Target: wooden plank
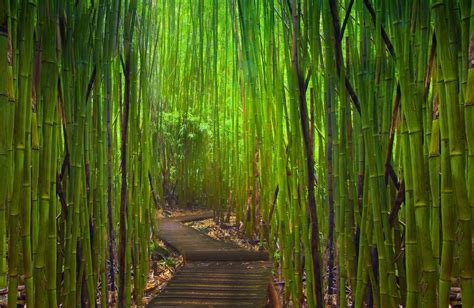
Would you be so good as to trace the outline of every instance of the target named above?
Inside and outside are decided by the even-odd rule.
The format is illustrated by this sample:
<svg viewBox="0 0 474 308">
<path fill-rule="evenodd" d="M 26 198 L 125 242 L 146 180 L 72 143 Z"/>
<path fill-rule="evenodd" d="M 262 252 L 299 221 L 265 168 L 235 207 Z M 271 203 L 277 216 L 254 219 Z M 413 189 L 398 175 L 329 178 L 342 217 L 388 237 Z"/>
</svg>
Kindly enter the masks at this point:
<svg viewBox="0 0 474 308">
<path fill-rule="evenodd" d="M 208 211 L 208 212 L 191 215 L 181 216 L 171 218 L 172 220 L 183 223 L 185 222 L 189 222 L 203 220 L 207 219 L 214 218 L 214 215 L 212 211 Z"/>
<path fill-rule="evenodd" d="M 234 250 L 223 250 L 221 251 L 205 250 L 185 251 L 184 258 L 189 261 L 199 261 L 203 260 L 210 261 L 255 261 L 268 260 L 268 253 L 264 252 L 256 252 L 238 249 Z"/>
<path fill-rule="evenodd" d="M 235 301 L 229 300 L 183 300 L 179 298 L 174 299 L 170 298 L 166 299 L 161 299 L 156 301 L 156 307 L 177 307 L 181 306 L 190 307 L 227 307 L 231 308 L 236 307 L 234 308 L 245 307 L 255 307 L 255 302 L 251 301 L 244 300 L 237 303 Z"/>
</svg>

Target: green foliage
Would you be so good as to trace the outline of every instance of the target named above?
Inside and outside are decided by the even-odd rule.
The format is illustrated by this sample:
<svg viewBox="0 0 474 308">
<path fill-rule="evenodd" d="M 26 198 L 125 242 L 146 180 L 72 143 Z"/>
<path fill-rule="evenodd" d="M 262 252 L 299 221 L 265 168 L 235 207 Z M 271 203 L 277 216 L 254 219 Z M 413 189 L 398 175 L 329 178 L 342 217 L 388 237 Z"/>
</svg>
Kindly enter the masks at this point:
<svg viewBox="0 0 474 308">
<path fill-rule="evenodd" d="M 147 276 L 149 249 L 160 250 L 149 242 L 153 215 L 151 189 L 163 205 L 204 206 L 223 216 L 232 210 L 248 235 L 270 250 L 285 281 L 285 300 L 295 306 L 324 307 L 323 290 L 341 306 L 362 307 L 370 301 L 377 307 L 447 307 L 453 281 L 460 281 L 463 305 L 473 307 L 472 219 L 474 204 L 474 69 L 474 1 L 290 0 L 173 0 L 167 1 L 107 0 L 0 0 L 0 167 L 7 175 L 0 179 L 0 288 L 9 287 L 9 307 L 16 306 L 17 285 L 25 284 L 28 307 L 95 305 L 98 298 L 106 307 L 107 285 L 115 286 L 114 274 L 119 274 L 119 305 L 140 304 Z M 119 272 L 114 272 L 114 253 L 118 252 Z"/>
<path fill-rule="evenodd" d="M 199 1 L 178 1 L 160 6 L 162 16 L 159 55 L 160 70 L 154 82 L 159 86 L 160 116 L 164 124 L 157 128 L 167 141 L 155 147 L 165 147 L 172 155 L 160 155 L 160 164 L 165 171 L 171 157 L 182 206 L 196 199 L 196 186 L 200 192 L 199 201 L 223 215 L 230 207 L 243 224 L 248 235 L 268 244 L 285 278 L 286 299 L 294 304 L 323 307 L 322 290 L 336 296 L 339 307 L 350 303 L 361 308 L 371 293 L 374 305 L 384 307 L 446 305 L 452 278 L 461 277 L 464 300 L 470 306 L 473 274 L 472 259 L 472 165 L 472 73 L 467 69 L 473 1 L 410 1 L 292 0 L 288 1 L 218 0 Z M 460 256 L 462 271 L 452 270 L 455 254 Z M 458 243 L 453 241 L 454 233 L 462 234 Z M 343 285 L 352 290 L 350 299 Z M 320 279 L 328 271 L 326 282 Z"/>
<path fill-rule="evenodd" d="M 107 306 L 109 288 L 115 295 L 115 255 L 119 246 L 121 268 L 119 273 L 120 305 L 130 306 L 132 302 L 140 303 L 148 269 L 151 208 L 148 175 L 150 171 L 150 101 L 147 79 L 151 73 L 146 68 L 155 56 L 149 51 L 152 44 L 150 26 L 155 22 L 150 12 L 153 6 L 151 1 L 92 1 L 69 1 L 1 0 L 0 5 L 0 68 L 2 72 L 0 91 L 0 122 L 5 133 L 0 144 L 0 165 L 14 165 L 8 171 L 8 183 L 2 182 L 0 192 L 0 288 L 6 287 L 8 273 L 8 307 L 17 307 L 17 286 L 25 285 L 27 307 L 46 307 Z M 122 198 L 119 188 L 122 184 L 129 196 Z M 133 268 L 134 278 L 132 283 L 129 269 L 126 274 L 124 268 Z M 121 209 L 126 209 L 125 215 L 118 215 Z M 8 241 L 8 265 L 5 250 Z M 114 235 L 120 230 L 120 241 Z M 127 155 L 118 148 L 128 149 Z"/>
</svg>

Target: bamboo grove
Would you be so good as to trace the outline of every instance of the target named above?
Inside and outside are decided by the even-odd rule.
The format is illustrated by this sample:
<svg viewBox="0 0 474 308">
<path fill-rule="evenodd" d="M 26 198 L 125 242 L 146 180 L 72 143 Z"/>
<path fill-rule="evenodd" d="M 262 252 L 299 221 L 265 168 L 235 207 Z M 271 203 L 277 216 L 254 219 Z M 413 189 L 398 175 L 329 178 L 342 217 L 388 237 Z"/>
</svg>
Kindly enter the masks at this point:
<svg viewBox="0 0 474 308">
<path fill-rule="evenodd" d="M 224 217 L 232 210 L 244 224 L 246 232 L 272 251 L 285 289 L 285 300 L 296 306 L 322 307 L 334 298 L 338 306 L 417 307 L 448 307 L 451 286 L 461 286 L 463 306 L 472 307 L 474 298 L 472 241 L 474 194 L 474 129 L 473 125 L 474 73 L 473 67 L 474 1 L 414 0 L 389 1 L 359 0 L 180 1 L 162 1 L 158 6 L 157 71 L 153 84 L 158 88 L 153 109 L 153 159 L 159 195 L 168 202 L 180 205 L 205 204 Z"/>
<path fill-rule="evenodd" d="M 0 168 L 4 173 L 0 180 L 0 289 L 8 288 L 8 306 L 16 307 L 18 286 L 25 285 L 27 307 L 106 306 L 115 300 L 123 307 L 141 303 L 149 265 L 149 252 L 156 205 L 201 206 L 212 208 L 223 218 L 233 211 L 247 233 L 272 252 L 277 278 L 284 286 L 286 304 L 307 306 L 448 307 L 451 287 L 460 286 L 463 307 L 474 306 L 473 258 L 474 154 L 474 2 L 470 0 L 265 0 L 91 0 L 0 0 Z"/>
<path fill-rule="evenodd" d="M 26 303 L 28 307 L 44 307 L 107 306 L 107 302 L 113 302 L 117 289 L 119 306 L 128 307 L 133 303 L 140 303 L 147 277 L 152 202 L 148 178 L 151 161 L 149 80 L 152 72 L 149 68 L 153 60 L 152 37 L 155 30 L 151 1 L 0 0 L 0 167 L 3 173 L 0 181 L 0 288 L 8 288 L 8 307 L 17 307 L 17 286 L 26 286 Z"/>
</svg>

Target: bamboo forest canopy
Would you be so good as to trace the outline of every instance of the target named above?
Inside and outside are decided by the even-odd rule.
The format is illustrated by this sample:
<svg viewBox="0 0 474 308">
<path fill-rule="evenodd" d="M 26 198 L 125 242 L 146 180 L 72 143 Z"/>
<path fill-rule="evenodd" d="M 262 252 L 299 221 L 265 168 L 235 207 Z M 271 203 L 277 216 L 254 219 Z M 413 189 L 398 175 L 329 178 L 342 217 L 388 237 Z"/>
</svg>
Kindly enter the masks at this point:
<svg viewBox="0 0 474 308">
<path fill-rule="evenodd" d="M 17 286 L 25 285 L 27 307 L 106 306 L 114 290 L 118 290 L 117 302 L 123 307 L 142 303 L 157 208 L 198 206 L 212 209 L 223 218 L 231 210 L 248 234 L 270 250 L 284 282 L 285 300 L 296 306 L 321 307 L 334 298 L 338 306 L 417 307 L 448 307 L 451 286 L 460 287 L 463 306 L 474 307 L 473 229 L 474 195 L 474 0 L 265 0 L 91 0 L 0 0 L 0 171 L 0 288 L 8 288 L 8 307 L 16 307 Z"/>
</svg>

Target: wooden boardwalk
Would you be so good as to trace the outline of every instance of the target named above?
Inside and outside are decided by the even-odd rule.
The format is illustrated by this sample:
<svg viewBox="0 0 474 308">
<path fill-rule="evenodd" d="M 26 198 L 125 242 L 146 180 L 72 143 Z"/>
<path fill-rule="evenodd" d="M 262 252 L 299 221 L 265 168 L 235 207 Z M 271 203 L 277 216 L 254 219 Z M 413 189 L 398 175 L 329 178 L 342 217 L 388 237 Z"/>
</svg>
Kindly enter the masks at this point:
<svg viewBox="0 0 474 308">
<path fill-rule="evenodd" d="M 271 282 L 271 271 L 272 265 L 266 252 L 258 252 L 246 250 L 235 245 L 213 239 L 198 231 L 182 224 L 183 222 L 204 219 L 213 216 L 209 214 L 200 214 L 200 215 L 172 218 L 164 218 L 159 220 L 158 234 L 160 238 L 179 252 L 185 260 L 185 264 L 169 282 L 159 295 L 149 303 L 147 307 L 262 307 L 266 304 L 268 287 Z"/>
</svg>

